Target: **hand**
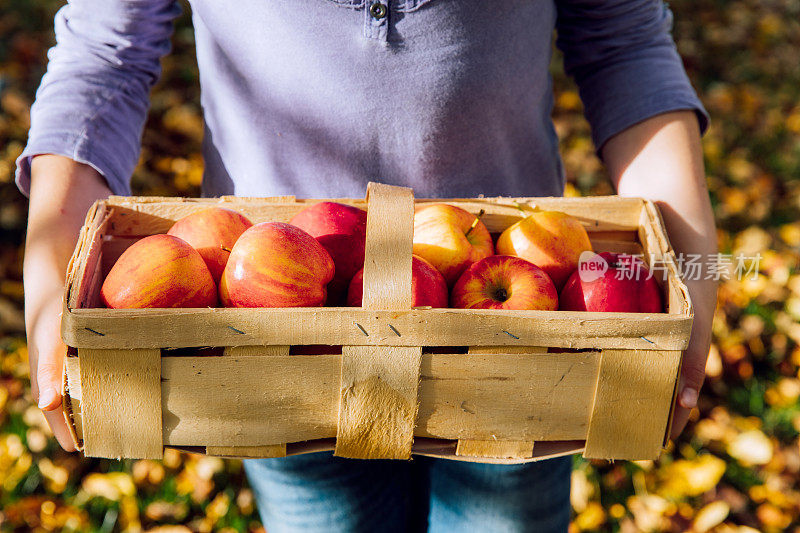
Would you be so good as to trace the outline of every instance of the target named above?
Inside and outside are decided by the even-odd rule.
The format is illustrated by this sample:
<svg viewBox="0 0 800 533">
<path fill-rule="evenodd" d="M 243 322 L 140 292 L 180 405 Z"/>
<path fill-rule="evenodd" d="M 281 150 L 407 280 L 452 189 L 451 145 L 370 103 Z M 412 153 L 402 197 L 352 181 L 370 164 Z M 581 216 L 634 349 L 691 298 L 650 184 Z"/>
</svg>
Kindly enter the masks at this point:
<svg viewBox="0 0 800 533">
<path fill-rule="evenodd" d="M 656 202 L 659 207 L 676 254 L 696 255 L 706 258 L 717 253 L 715 223 L 705 179 L 698 124 L 694 111 L 678 111 L 655 116 L 632 126 L 613 137 L 603 146 L 602 153 L 610 175 L 620 195 L 647 198 Z M 694 319 L 690 343 L 684 354 L 671 435 L 675 439 L 685 426 L 690 410 L 696 405 L 699 391 L 704 379 L 706 361 L 709 351 L 712 320 L 716 304 L 716 281 L 686 280 L 694 308 Z"/>
<path fill-rule="evenodd" d="M 716 303 L 717 283 L 713 281 L 701 280 L 686 280 L 694 310 L 694 318 L 690 342 L 683 356 L 677 399 L 669 438 L 675 439 L 679 436 L 686 424 L 691 410 L 697 404 L 699 393 L 705 377 L 705 367 L 710 348 L 712 324 Z"/>
<path fill-rule="evenodd" d="M 40 155 L 33 158 L 27 235 L 23 270 L 25 301 L 25 313 L 32 393 L 60 445 L 67 451 L 74 451 L 75 447 L 64 417 L 62 406 L 64 360 L 66 348 L 61 339 L 60 328 L 66 268 L 76 243 L 88 209 L 96 199 L 107 197 L 110 191 L 101 175 L 91 167 L 58 155 Z"/>
</svg>

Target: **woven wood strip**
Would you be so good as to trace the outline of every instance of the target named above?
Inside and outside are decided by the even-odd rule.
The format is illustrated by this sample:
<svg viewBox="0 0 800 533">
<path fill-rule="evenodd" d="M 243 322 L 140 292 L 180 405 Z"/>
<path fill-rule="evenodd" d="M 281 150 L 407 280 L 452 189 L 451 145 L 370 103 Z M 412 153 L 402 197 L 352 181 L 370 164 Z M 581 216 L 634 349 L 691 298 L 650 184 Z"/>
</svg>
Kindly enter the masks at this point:
<svg viewBox="0 0 800 533">
<path fill-rule="evenodd" d="M 335 456 L 368 459 L 410 459 L 418 408 L 418 394 L 421 358 L 421 347 L 367 346 L 345 346 L 342 353 L 341 390 Z M 366 252 L 365 257 L 363 303 L 365 309 L 411 309 L 411 264 L 413 233 L 414 199 L 411 189 L 371 183 L 367 191 L 368 208 Z"/>
<path fill-rule="evenodd" d="M 669 405 L 673 396 L 675 380 L 679 370 L 681 351 L 629 350 L 603 350 L 591 419 L 589 426 L 584 457 L 594 459 L 657 459 L 662 447 L 670 412 L 665 406 Z"/>
<path fill-rule="evenodd" d="M 90 457 L 159 459 L 163 457 L 161 391 L 161 352 L 155 349 L 117 350 L 79 349 L 82 402 L 84 453 Z"/>
</svg>

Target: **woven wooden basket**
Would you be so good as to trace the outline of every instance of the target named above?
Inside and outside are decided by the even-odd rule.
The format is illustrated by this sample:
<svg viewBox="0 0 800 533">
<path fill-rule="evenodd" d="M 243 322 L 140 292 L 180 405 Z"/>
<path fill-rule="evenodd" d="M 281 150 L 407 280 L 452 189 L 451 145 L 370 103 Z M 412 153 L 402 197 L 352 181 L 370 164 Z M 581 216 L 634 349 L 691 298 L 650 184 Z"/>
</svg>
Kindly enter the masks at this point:
<svg viewBox="0 0 800 533">
<path fill-rule="evenodd" d="M 61 334 L 69 348 L 65 368 L 65 413 L 77 445 L 88 456 L 116 458 L 161 458 L 165 446 L 229 457 L 276 457 L 331 449 L 343 457 L 408 459 L 412 453 L 474 461 L 514 463 L 580 452 L 587 458 L 657 459 L 669 427 L 682 354 L 690 334 L 693 313 L 686 289 L 679 277 L 661 217 L 653 203 L 628 197 L 436 199 L 479 213 L 491 233 L 498 233 L 523 217 L 528 206 L 563 211 L 578 218 L 586 227 L 596 251 L 640 253 L 665 265 L 662 282 L 668 312 L 655 314 L 505 311 L 411 308 L 410 293 L 414 198 L 411 190 L 372 183 L 365 199 L 336 200 L 368 210 L 363 308 L 156 309 L 114 310 L 99 308 L 99 289 L 109 268 L 126 248 L 143 236 L 166 232 L 176 219 L 209 206 L 232 207 L 255 222 L 287 220 L 314 201 L 291 197 L 195 199 L 114 197 L 96 203 L 89 212 L 68 272 Z M 321 355 L 293 356 L 297 346 L 322 345 Z"/>
</svg>

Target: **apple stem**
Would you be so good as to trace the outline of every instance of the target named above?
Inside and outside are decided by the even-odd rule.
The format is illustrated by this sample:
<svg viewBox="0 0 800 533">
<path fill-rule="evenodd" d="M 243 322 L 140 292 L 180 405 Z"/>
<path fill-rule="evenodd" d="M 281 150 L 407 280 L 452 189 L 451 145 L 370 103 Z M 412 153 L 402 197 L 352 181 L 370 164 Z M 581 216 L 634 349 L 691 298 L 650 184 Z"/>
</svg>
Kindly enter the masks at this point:
<svg viewBox="0 0 800 533">
<path fill-rule="evenodd" d="M 465 236 L 468 237 L 472 231 L 477 225 L 479 222 L 481 218 L 485 213 L 485 209 L 481 209 L 477 215 L 475 219 L 469 229 L 466 231 Z"/>
<path fill-rule="evenodd" d="M 231 249 L 226 247 L 223 245 L 220 246 L 222 250 L 227 252 L 230 253 L 231 253 Z"/>
</svg>

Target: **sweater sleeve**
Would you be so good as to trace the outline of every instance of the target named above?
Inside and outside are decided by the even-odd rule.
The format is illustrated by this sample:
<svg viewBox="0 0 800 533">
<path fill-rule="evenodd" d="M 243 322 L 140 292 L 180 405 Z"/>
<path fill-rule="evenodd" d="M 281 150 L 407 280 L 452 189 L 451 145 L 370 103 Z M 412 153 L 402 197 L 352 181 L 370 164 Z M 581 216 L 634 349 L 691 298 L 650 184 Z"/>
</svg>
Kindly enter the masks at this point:
<svg viewBox="0 0 800 533">
<path fill-rule="evenodd" d="M 49 50 L 47 71 L 40 84 L 31 111 L 31 125 L 27 146 L 17 161 L 16 182 L 22 192 L 28 195 L 30 183 L 30 159 L 37 154 L 59 154 L 92 166 L 102 174 L 115 194 L 129 194 L 131 175 L 140 151 L 141 136 L 149 105 L 149 92 L 160 75 L 160 58 L 169 51 L 174 18 L 181 12 L 175 0 L 72 0 L 57 12 L 55 20 L 56 45 Z"/>
<path fill-rule="evenodd" d="M 689 81 L 671 35 L 673 17 L 666 4 L 660 0 L 557 0 L 556 45 L 563 53 L 566 73 L 575 79 L 585 108 L 585 114 L 591 126 L 593 140 L 598 152 L 609 138 L 635 124 L 658 114 L 678 110 L 695 110 L 703 133 L 708 126 L 708 115 Z"/>
</svg>

